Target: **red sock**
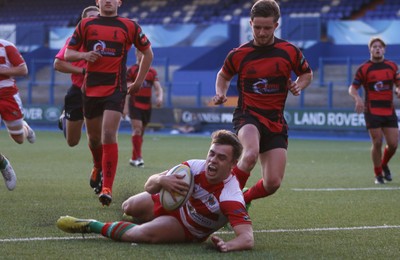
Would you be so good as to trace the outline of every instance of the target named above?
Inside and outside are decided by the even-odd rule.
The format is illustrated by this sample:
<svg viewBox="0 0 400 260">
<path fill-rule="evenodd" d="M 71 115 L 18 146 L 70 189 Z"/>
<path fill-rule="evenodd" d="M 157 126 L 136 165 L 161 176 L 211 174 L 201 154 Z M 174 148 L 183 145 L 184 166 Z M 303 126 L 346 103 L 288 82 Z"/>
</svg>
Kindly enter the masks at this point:
<svg viewBox="0 0 400 260">
<path fill-rule="evenodd" d="M 100 144 L 100 146 L 96 148 L 93 148 L 89 146 L 90 152 L 91 150 L 94 165 L 97 169 L 101 169 L 102 167 L 102 160 L 103 148 Z"/>
<path fill-rule="evenodd" d="M 101 234 L 106 237 L 108 237 L 112 239 L 117 241 L 121 241 L 121 238 L 124 233 L 135 226 L 137 225 L 129 222 L 119 221 L 117 222 L 111 222 L 105 223 L 101 231 Z"/>
<path fill-rule="evenodd" d="M 381 166 L 379 167 L 374 167 L 374 172 L 375 176 L 379 176 L 382 175 L 382 167 Z"/>
<path fill-rule="evenodd" d="M 236 166 L 232 169 L 232 173 L 235 175 L 239 182 L 241 190 L 242 189 L 244 188 L 247 181 L 250 176 L 250 173 L 245 172 L 240 169 Z"/>
<path fill-rule="evenodd" d="M 135 160 L 138 158 L 142 158 L 142 152 L 141 150 L 143 141 L 143 137 L 139 135 L 135 135 L 133 136 L 132 137 L 133 151 L 133 155 L 132 159 Z"/>
<path fill-rule="evenodd" d="M 117 166 L 118 162 L 118 146 L 117 142 L 112 144 L 103 144 L 103 158 L 102 162 L 103 180 L 103 187 L 107 188 L 112 189 L 113 184 L 116 173 Z"/>
<path fill-rule="evenodd" d="M 388 147 L 386 146 L 384 150 L 384 152 L 381 164 L 383 166 L 387 166 L 388 163 L 395 153 L 395 149 L 392 153 L 392 151 L 389 151 Z"/>
<path fill-rule="evenodd" d="M 250 203 L 252 200 L 264 197 L 266 197 L 269 195 L 265 189 L 263 185 L 263 179 L 260 179 L 259 181 L 246 192 L 244 194 L 245 204 Z"/>
</svg>

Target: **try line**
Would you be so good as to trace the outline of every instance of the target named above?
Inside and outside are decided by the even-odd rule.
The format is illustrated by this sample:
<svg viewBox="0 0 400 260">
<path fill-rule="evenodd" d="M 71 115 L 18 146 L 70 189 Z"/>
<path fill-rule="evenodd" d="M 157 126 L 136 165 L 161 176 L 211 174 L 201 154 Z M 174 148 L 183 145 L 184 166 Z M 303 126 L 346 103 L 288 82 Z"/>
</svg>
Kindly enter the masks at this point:
<svg viewBox="0 0 400 260">
<path fill-rule="evenodd" d="M 384 225 L 382 226 L 371 226 L 349 227 L 334 227 L 320 228 L 298 229 L 286 229 L 264 230 L 254 230 L 254 233 L 283 233 L 306 232 L 310 232 L 333 231 L 348 231 L 361 230 L 384 229 L 400 229 L 400 225 Z M 41 241 L 45 241 L 68 240 L 73 240 L 96 239 L 100 239 L 105 238 L 99 235 L 93 236 L 82 236 L 76 235 L 78 236 L 64 237 L 40 237 L 24 238 L 20 238 L 0 239 L 0 243 L 11 242 L 22 242 Z M 233 231 L 219 231 L 214 234 L 224 234 L 233 233 Z"/>
</svg>

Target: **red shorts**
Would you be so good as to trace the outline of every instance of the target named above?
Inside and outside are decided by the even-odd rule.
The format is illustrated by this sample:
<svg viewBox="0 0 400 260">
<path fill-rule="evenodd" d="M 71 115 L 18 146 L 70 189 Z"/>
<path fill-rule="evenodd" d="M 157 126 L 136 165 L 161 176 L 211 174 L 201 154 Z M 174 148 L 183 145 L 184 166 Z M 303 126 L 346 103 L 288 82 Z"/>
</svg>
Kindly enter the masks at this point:
<svg viewBox="0 0 400 260">
<path fill-rule="evenodd" d="M 23 118 L 22 106 L 22 102 L 19 94 L 17 89 L 13 87 L 7 87 L 5 88 L 0 88 L 0 114 L 1 118 L 5 121 L 13 121 L 18 120 Z"/>
<path fill-rule="evenodd" d="M 151 195 L 153 200 L 154 204 L 153 212 L 155 217 L 164 216 L 171 216 L 177 219 L 183 228 L 185 233 L 186 241 L 189 242 L 204 242 L 209 237 L 201 238 L 194 237 L 184 225 L 181 219 L 179 208 L 173 211 L 168 211 L 163 208 L 160 202 L 160 196 L 158 192 L 157 194 L 155 194 Z"/>
</svg>

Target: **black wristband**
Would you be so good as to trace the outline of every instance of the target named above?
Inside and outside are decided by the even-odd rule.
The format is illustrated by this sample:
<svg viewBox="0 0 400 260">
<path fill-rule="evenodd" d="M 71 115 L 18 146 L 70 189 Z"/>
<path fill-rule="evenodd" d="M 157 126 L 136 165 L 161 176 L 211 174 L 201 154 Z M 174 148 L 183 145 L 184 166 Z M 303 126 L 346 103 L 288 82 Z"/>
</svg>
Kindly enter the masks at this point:
<svg viewBox="0 0 400 260">
<path fill-rule="evenodd" d="M 82 73 L 84 76 L 86 73 L 86 68 L 83 68 Z"/>
</svg>

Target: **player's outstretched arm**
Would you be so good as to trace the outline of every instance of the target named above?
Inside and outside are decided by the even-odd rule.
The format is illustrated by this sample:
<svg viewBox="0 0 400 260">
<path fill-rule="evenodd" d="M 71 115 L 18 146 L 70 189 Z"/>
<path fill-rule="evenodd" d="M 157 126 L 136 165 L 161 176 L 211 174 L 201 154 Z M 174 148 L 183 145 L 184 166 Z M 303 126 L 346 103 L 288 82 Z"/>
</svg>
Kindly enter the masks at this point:
<svg viewBox="0 0 400 260">
<path fill-rule="evenodd" d="M 225 252 L 243 250 L 248 250 L 253 248 L 254 246 L 254 241 L 252 225 L 248 224 L 241 224 L 243 225 L 238 225 L 234 227 L 233 228 L 234 231 L 236 236 L 234 239 L 225 242 L 223 239 L 217 236 L 213 236 L 212 235 L 211 240 L 216 248 L 221 252 Z"/>
</svg>

